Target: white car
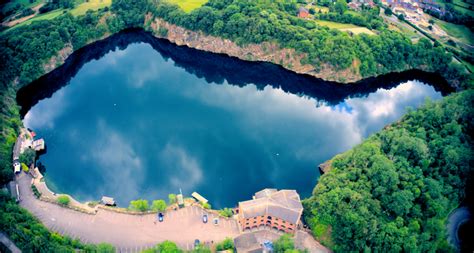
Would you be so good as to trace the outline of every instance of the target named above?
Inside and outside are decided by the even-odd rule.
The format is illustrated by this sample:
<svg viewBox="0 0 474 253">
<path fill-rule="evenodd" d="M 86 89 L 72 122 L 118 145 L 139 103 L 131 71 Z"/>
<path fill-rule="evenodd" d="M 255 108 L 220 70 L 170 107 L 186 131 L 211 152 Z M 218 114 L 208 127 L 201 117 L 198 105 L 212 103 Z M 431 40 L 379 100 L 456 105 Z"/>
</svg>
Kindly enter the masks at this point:
<svg viewBox="0 0 474 253">
<path fill-rule="evenodd" d="M 20 173 L 21 170 L 21 166 L 19 162 L 18 161 L 14 161 L 13 165 L 14 169 L 14 172 L 15 174 Z"/>
</svg>

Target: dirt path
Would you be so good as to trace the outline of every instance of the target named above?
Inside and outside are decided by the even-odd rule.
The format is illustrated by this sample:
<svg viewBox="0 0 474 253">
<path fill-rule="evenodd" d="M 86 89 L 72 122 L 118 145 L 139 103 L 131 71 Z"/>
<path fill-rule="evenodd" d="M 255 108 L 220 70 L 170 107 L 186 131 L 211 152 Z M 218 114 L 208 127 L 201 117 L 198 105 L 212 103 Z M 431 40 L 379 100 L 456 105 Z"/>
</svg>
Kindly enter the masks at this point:
<svg viewBox="0 0 474 253">
<path fill-rule="evenodd" d="M 28 20 L 34 17 L 39 13 L 39 9 L 45 4 L 43 3 L 41 3 L 31 9 L 35 12 L 35 13 L 31 15 L 27 16 L 17 19 L 12 20 L 7 22 L 2 23 L 3 26 L 11 27 Z"/>
<path fill-rule="evenodd" d="M 225 220 L 221 218 L 218 226 L 212 224 L 213 214 L 209 214 L 209 222 L 205 224 L 202 221 L 202 216 L 206 211 L 197 206 L 187 207 L 179 210 L 165 213 L 164 222 L 156 222 L 156 214 L 138 215 L 123 214 L 101 209 L 94 215 L 79 212 L 50 203 L 38 200 L 33 195 L 30 187 L 32 177 L 22 172 L 17 178 L 20 189 L 21 199 L 20 205 L 30 211 L 50 229 L 64 235 L 79 239 L 86 243 L 96 243 L 105 242 L 113 244 L 120 252 L 137 252 L 155 245 L 165 240 L 175 241 L 182 249 L 192 249 L 195 238 L 206 243 L 221 241 L 227 237 L 233 238 L 239 234 L 238 226 L 236 220 Z"/>
</svg>

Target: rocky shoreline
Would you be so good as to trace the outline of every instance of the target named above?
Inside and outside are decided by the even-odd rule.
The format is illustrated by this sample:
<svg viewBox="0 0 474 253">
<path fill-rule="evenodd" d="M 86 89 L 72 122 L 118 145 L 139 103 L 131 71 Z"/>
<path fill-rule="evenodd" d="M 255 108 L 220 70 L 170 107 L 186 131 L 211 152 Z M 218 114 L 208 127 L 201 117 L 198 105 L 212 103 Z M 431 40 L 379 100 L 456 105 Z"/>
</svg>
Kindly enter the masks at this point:
<svg viewBox="0 0 474 253">
<path fill-rule="evenodd" d="M 242 47 L 230 40 L 204 34 L 203 32 L 197 31 L 192 31 L 165 21 L 159 18 L 152 18 L 151 15 L 147 15 L 144 23 L 149 23 L 151 31 L 155 37 L 167 40 L 179 46 L 184 46 L 213 53 L 223 54 L 241 59 L 247 61 L 253 61 L 268 62 L 279 65 L 291 71 L 301 74 L 305 74 L 328 81 L 333 81 L 343 83 L 350 83 L 359 81 L 364 79 L 355 69 L 351 67 L 347 69 L 338 71 L 328 65 L 322 65 L 318 71 L 313 65 L 307 64 L 302 64 L 301 61 L 307 55 L 296 52 L 294 49 L 282 48 L 275 43 L 269 42 L 265 42 L 258 44 L 249 44 Z"/>
</svg>

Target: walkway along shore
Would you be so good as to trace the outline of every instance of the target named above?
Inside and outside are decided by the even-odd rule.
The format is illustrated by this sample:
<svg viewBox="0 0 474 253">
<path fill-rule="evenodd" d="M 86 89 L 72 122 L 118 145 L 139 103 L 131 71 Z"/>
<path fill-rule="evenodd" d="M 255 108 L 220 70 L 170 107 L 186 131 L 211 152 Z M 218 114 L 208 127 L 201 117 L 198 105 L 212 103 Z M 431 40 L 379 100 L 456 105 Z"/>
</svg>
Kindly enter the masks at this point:
<svg viewBox="0 0 474 253">
<path fill-rule="evenodd" d="M 175 242 L 181 248 L 187 250 L 193 249 L 195 240 L 198 239 L 208 245 L 219 242 L 227 238 L 234 238 L 243 234 L 236 219 L 219 217 L 215 210 L 207 210 L 196 204 L 179 209 L 165 212 L 164 222 L 157 222 L 157 213 L 142 213 L 123 211 L 126 209 L 101 206 L 92 208 L 73 199 L 68 207 L 60 206 L 55 200 L 58 195 L 54 194 L 49 190 L 44 182 L 39 179 L 35 179 L 29 174 L 22 172 L 16 176 L 16 181 L 19 186 L 21 197 L 20 205 L 29 211 L 36 217 L 49 229 L 63 235 L 78 239 L 85 243 L 99 243 L 104 242 L 112 244 L 117 248 L 117 252 L 140 252 L 145 249 L 152 248 L 158 243 L 168 240 Z M 307 231 L 297 230 L 295 240 L 295 244 L 300 248 L 308 249 L 310 253 L 323 252 L 331 252 L 318 242 Z M 275 231 L 257 229 L 244 233 L 266 233 L 272 241 L 283 234 Z M 49 195 L 38 200 L 31 189 L 33 182 L 38 187 L 47 187 L 43 191 Z M 219 218 L 219 224 L 215 226 L 212 222 L 202 223 L 202 217 L 206 213 L 210 221 Z"/>
<path fill-rule="evenodd" d="M 220 219 L 220 223 L 217 227 L 210 222 L 202 223 L 202 214 L 208 213 L 210 221 L 217 216 L 198 206 L 192 206 L 173 211 L 165 212 L 164 222 L 158 222 L 156 213 L 139 215 L 124 214 L 104 209 L 97 209 L 96 214 L 89 214 L 62 207 L 57 204 L 47 202 L 36 199 L 31 189 L 32 176 L 21 172 L 16 178 L 22 197 L 20 205 L 28 210 L 35 216 L 47 227 L 51 230 L 73 238 L 77 238 L 86 243 L 98 243 L 105 242 L 113 244 L 120 252 L 137 252 L 154 246 L 158 243 L 167 240 L 175 242 L 183 249 L 192 249 L 195 238 L 205 243 L 222 241 L 227 237 L 234 238 L 240 234 L 237 222 L 232 219 Z"/>
<path fill-rule="evenodd" d="M 29 211 L 35 216 L 50 230 L 80 240 L 85 243 L 109 243 L 115 246 L 118 252 L 140 252 L 145 249 L 154 247 L 159 243 L 167 240 L 175 242 L 179 247 L 185 250 L 192 250 L 196 239 L 209 246 L 228 238 L 235 239 L 238 235 L 255 234 L 264 235 L 260 240 L 265 241 L 273 241 L 282 235 L 281 231 L 266 230 L 266 226 L 242 232 L 237 219 L 221 217 L 217 210 L 204 209 L 201 205 L 194 201 L 185 201 L 182 208 L 171 206 L 164 213 L 164 221 L 158 222 L 157 212 L 142 212 L 132 211 L 125 208 L 110 207 L 100 204 L 83 203 L 76 200 L 71 196 L 66 194 L 56 194 L 49 189 L 44 180 L 42 173 L 31 165 L 29 172 L 15 171 L 15 178 L 18 197 L 21 206 Z M 295 234 L 295 246 L 301 249 L 307 249 L 311 252 L 330 252 L 314 239 L 308 231 L 298 230 Z M 29 147 L 29 143 L 20 135 L 17 140 L 13 160 L 17 161 L 23 147 Z M 69 196 L 69 203 L 65 206 L 59 204 L 58 196 Z M 206 214 L 210 222 L 217 218 L 219 223 L 209 222 L 203 223 L 202 216 Z M 208 201 L 197 193 L 193 193 L 194 197 L 203 201 Z M 26 129 L 22 129 L 32 141 L 34 136 Z"/>
</svg>

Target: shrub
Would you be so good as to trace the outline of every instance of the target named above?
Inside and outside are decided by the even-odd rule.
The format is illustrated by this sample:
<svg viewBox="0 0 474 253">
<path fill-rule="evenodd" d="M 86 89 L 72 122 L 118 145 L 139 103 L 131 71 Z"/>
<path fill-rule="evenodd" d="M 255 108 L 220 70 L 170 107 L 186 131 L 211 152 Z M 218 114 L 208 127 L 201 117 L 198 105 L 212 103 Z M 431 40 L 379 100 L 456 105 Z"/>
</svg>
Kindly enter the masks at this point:
<svg viewBox="0 0 474 253">
<path fill-rule="evenodd" d="M 205 209 L 211 209 L 211 205 L 209 203 L 205 203 L 201 202 L 202 207 Z"/>
<path fill-rule="evenodd" d="M 292 252 L 295 248 L 293 239 L 291 235 L 289 234 L 284 234 L 274 242 L 273 247 L 274 245 L 274 251 L 275 253 Z"/>
<path fill-rule="evenodd" d="M 198 245 L 190 252 L 195 253 L 211 253 L 211 251 L 207 245 L 206 247 L 206 245 L 202 243 Z"/>
<path fill-rule="evenodd" d="M 167 207 L 167 205 L 165 201 L 163 200 L 154 200 L 152 203 L 152 208 L 151 206 L 152 211 L 156 212 L 161 211 L 159 212 L 164 211 L 165 211 Z"/>
<path fill-rule="evenodd" d="M 226 238 L 226 239 L 216 245 L 216 250 L 218 251 L 229 250 L 233 250 L 234 248 L 234 244 L 232 239 L 230 238 Z"/>
<path fill-rule="evenodd" d="M 35 185 L 31 185 L 31 187 L 32 191 L 36 198 L 40 198 L 41 197 L 41 193 L 40 193 Z"/>
<path fill-rule="evenodd" d="M 62 195 L 57 198 L 57 202 L 61 205 L 66 206 L 68 206 L 70 202 L 70 200 L 69 196 L 65 195 Z"/>
<path fill-rule="evenodd" d="M 21 163 L 21 167 L 24 172 L 28 173 L 29 172 L 29 168 L 25 163 Z"/>
<path fill-rule="evenodd" d="M 223 216 L 224 217 L 228 217 L 226 218 L 232 217 L 233 214 L 232 209 L 228 208 L 224 208 L 224 209 L 219 210 L 219 215 Z"/>
<path fill-rule="evenodd" d="M 168 195 L 169 205 L 175 204 L 173 203 L 176 203 L 177 199 L 176 200 L 176 195 L 174 194 L 170 194 Z"/>
<path fill-rule="evenodd" d="M 142 251 L 142 253 L 179 253 L 183 252 L 183 251 L 179 249 L 177 245 L 173 242 L 169 241 L 164 241 L 164 242 L 157 244 L 156 247 Z"/>
<path fill-rule="evenodd" d="M 113 245 L 106 243 L 101 243 L 96 246 L 96 252 L 99 253 L 115 253 L 116 251 L 115 247 Z"/>
<path fill-rule="evenodd" d="M 100 203 L 97 201 L 91 201 L 87 203 L 88 206 L 93 208 L 94 207 L 98 205 Z"/>
</svg>

